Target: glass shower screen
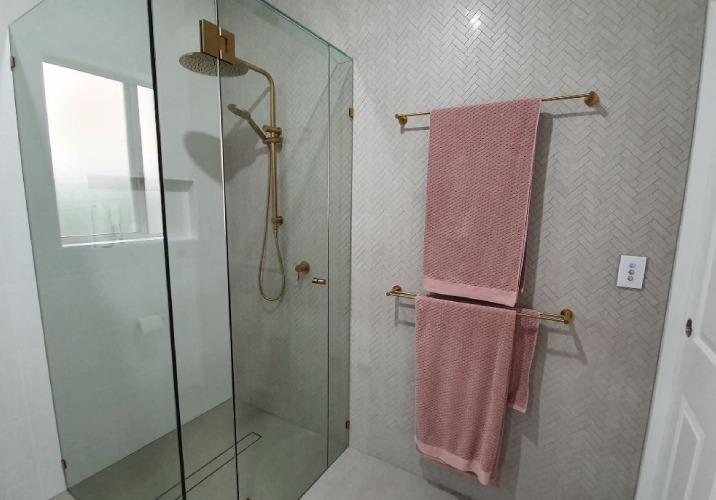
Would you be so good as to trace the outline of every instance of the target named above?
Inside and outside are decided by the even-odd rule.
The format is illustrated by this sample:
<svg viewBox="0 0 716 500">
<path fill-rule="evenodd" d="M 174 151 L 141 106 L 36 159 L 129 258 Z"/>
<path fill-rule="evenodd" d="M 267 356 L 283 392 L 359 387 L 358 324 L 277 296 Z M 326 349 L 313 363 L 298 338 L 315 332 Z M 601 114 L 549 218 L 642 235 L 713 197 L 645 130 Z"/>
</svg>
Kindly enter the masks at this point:
<svg viewBox="0 0 716 500">
<path fill-rule="evenodd" d="M 348 418 L 352 132 L 352 59 L 261 0 L 46 0 L 11 26 L 14 78 L 26 194 L 56 418 L 68 490 L 79 500 L 150 499 L 297 500 L 348 446 Z M 228 63 L 208 54 L 218 42 Z"/>
<path fill-rule="evenodd" d="M 13 74 L 25 189 L 37 283 L 56 420 L 67 487 L 78 500 L 155 499 L 182 482 L 177 433 L 169 292 L 167 284 L 150 41 L 148 10 L 145 0 L 45 0 L 11 25 L 11 50 L 16 62 Z"/>
</svg>

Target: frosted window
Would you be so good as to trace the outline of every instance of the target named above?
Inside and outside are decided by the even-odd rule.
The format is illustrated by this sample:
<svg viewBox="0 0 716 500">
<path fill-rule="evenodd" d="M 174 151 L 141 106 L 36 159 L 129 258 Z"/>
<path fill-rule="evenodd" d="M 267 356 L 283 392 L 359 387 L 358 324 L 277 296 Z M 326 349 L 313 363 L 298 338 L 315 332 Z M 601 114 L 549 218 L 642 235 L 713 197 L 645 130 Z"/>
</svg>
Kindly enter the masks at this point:
<svg viewBox="0 0 716 500">
<path fill-rule="evenodd" d="M 149 234 L 162 234 L 162 225 L 161 202 L 157 141 L 153 90 L 139 85 L 137 89 L 138 95 L 138 105 L 142 153 L 147 225 Z"/>
<path fill-rule="evenodd" d="M 52 162 L 61 236 L 64 244 L 131 239 L 160 236 L 162 232 L 153 92 L 147 88 L 48 63 L 43 63 L 45 94 Z"/>
</svg>

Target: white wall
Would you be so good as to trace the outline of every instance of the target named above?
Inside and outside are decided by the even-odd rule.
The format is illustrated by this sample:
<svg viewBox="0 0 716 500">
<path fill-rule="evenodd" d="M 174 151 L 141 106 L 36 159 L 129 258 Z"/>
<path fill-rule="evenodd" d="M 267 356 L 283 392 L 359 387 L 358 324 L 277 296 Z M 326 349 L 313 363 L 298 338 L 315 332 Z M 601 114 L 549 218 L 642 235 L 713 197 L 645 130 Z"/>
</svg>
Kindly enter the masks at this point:
<svg viewBox="0 0 716 500">
<path fill-rule="evenodd" d="M 355 57 L 355 118 L 351 346 L 351 446 L 480 500 L 579 498 L 633 498 L 660 342 L 694 121 L 706 0 L 572 0 L 423 0 L 302 1 L 274 0 L 275 4 Z M 542 325 L 532 375 L 532 393 L 527 414 L 507 416 L 499 484 L 489 488 L 436 464 L 420 460 L 414 448 L 414 315 L 410 301 L 387 299 L 384 293 L 397 283 L 414 293 L 421 290 L 423 236 L 429 117 L 415 117 L 402 131 L 393 114 L 492 101 L 583 92 L 594 89 L 603 98 L 601 110 L 588 109 L 581 101 L 544 102 L 538 143 L 528 243 L 526 292 L 521 296 L 522 304 L 549 312 L 571 307 L 576 321 L 568 328 L 546 322 Z M 615 274 L 621 253 L 650 257 L 645 286 L 640 292 L 615 288 Z"/>
<path fill-rule="evenodd" d="M 65 485 L 60 464 L 60 453 L 51 394 L 32 258 L 19 152 L 11 73 L 8 62 L 10 54 L 6 27 L 18 16 L 39 2 L 35 0 L 1 0 L 0 5 L 0 349 L 0 463 L 0 500 L 44 500 L 64 490 Z"/>
</svg>

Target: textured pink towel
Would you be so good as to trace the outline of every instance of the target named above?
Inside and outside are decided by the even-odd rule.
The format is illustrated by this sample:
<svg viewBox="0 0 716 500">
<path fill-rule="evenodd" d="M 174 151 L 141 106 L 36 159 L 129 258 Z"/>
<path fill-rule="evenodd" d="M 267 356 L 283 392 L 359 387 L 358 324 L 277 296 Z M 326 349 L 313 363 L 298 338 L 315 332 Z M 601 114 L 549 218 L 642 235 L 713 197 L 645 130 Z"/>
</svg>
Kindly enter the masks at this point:
<svg viewBox="0 0 716 500">
<path fill-rule="evenodd" d="M 524 259 L 537 127 L 540 108 L 540 99 L 525 99 L 513 101 L 431 111 L 424 252 L 424 288 L 428 291 L 512 306 L 516 303 Z"/>
<path fill-rule="evenodd" d="M 483 485 L 496 479 L 510 380 L 516 319 L 516 312 L 512 310 L 422 296 L 417 296 L 416 302 L 416 448 L 423 456 L 476 476 Z"/>
<path fill-rule="evenodd" d="M 539 328 L 539 319 L 517 316 L 515 326 L 512 365 L 507 404 L 509 408 L 525 413 L 528 404 L 530 375 Z M 518 309 L 518 312 L 527 314 L 538 315 L 537 311 L 526 309 Z"/>
</svg>

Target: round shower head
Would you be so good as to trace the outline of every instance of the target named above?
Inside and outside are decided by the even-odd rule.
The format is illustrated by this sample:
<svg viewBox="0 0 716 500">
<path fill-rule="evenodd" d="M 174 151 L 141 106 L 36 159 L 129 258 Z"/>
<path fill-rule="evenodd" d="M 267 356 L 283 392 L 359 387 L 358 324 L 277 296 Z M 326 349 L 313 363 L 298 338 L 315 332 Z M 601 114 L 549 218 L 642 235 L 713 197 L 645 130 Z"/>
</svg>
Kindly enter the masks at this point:
<svg viewBox="0 0 716 500">
<path fill-rule="evenodd" d="M 248 121 L 252 119 L 251 114 L 249 110 L 241 106 L 234 104 L 229 104 L 227 107 L 229 111 L 230 111 L 243 119 Z"/>
<path fill-rule="evenodd" d="M 196 73 L 209 76 L 217 76 L 216 58 L 201 52 L 191 52 L 181 56 L 179 62 L 184 68 Z M 240 60 L 233 64 L 223 61 L 220 61 L 222 77 L 232 77 L 245 75 L 248 71 L 248 67 Z"/>
</svg>

